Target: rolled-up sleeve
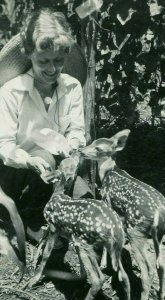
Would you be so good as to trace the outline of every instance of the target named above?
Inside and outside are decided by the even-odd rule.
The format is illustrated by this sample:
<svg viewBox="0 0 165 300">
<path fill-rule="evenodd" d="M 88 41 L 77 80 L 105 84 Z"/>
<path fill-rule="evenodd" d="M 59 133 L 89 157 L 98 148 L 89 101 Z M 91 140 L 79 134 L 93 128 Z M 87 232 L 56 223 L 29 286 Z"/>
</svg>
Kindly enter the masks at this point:
<svg viewBox="0 0 165 300">
<path fill-rule="evenodd" d="M 4 160 L 9 157 L 11 152 L 15 149 L 16 145 L 16 136 L 18 123 L 17 112 L 17 104 L 15 100 L 12 96 L 11 93 L 7 91 L 3 86 L 0 90 L 0 158 Z"/>
<path fill-rule="evenodd" d="M 86 145 L 85 134 L 85 129 L 84 114 L 83 101 L 83 97 L 82 88 L 80 84 L 77 84 L 76 87 L 74 87 L 72 95 L 72 98 L 70 110 L 69 116 L 70 114 L 70 124 L 68 128 L 66 133 L 66 137 L 69 143 L 72 144 L 72 140 L 77 139 L 79 140 L 79 145 L 84 146 Z"/>
<path fill-rule="evenodd" d="M 4 87 L 3 86 L 0 90 L 0 159 L 2 159 L 5 164 L 12 166 L 12 162 L 8 164 L 8 159 L 9 159 L 14 156 L 13 155 L 17 149 L 16 140 L 17 136 L 18 124 L 18 106 L 17 102 L 15 98 L 10 91 L 9 91 Z M 27 157 L 28 155 L 23 149 L 18 156 L 18 162 L 19 160 L 19 156 L 20 156 L 22 160 L 22 156 L 23 156 Z M 15 167 L 17 165 L 16 161 L 15 163 Z M 26 168 L 26 164 L 25 162 L 25 166 Z"/>
</svg>

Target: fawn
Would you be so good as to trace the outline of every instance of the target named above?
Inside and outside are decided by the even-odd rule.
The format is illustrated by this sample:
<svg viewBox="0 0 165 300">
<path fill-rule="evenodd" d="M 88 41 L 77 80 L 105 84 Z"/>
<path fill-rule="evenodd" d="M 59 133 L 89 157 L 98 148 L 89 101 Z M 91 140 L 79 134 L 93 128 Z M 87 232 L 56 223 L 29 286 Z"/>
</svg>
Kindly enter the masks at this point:
<svg viewBox="0 0 165 300">
<path fill-rule="evenodd" d="M 124 130 L 119 132 L 109 139 L 103 138 L 96 140 L 82 150 L 82 154 L 85 158 L 97 161 L 99 174 L 102 183 L 101 192 L 103 200 L 119 214 L 124 221 L 128 237 L 133 253 L 141 271 L 141 281 L 142 285 L 141 300 L 148 300 L 153 274 L 152 268 L 146 252 L 147 240 L 150 236 L 153 240 L 156 256 L 156 264 L 159 281 L 159 299 L 163 300 L 164 296 L 163 292 L 164 288 L 164 269 L 161 256 L 160 249 L 162 239 L 165 232 L 165 199 L 162 194 L 152 187 L 132 177 L 127 173 L 116 165 L 115 160 L 117 152 L 123 150 L 130 132 L 130 130 Z"/>
<path fill-rule="evenodd" d="M 128 278 L 123 268 L 121 260 L 121 254 L 123 246 L 125 242 L 125 236 L 122 223 L 116 213 L 102 201 L 90 199 L 73 199 L 67 195 L 64 194 L 64 185 L 66 181 L 66 178 L 74 177 L 75 169 L 75 163 L 73 158 L 65 158 L 55 173 L 55 189 L 51 198 L 45 207 L 44 212 L 45 219 L 49 225 L 49 232 L 42 258 L 39 268 L 30 282 L 31 286 L 37 283 L 41 276 L 48 259 L 59 235 L 73 241 L 80 263 L 80 273 L 83 278 L 87 276 L 87 280 L 91 287 L 90 288 L 85 300 L 92 300 L 101 288 L 105 280 L 98 264 L 94 250 L 94 246 L 102 245 L 105 246 L 111 258 L 113 268 L 118 274 L 119 280 L 122 281 L 127 300 L 130 300 L 130 287 Z M 58 278 L 58 271 L 56 271 L 56 274 Z"/>
</svg>

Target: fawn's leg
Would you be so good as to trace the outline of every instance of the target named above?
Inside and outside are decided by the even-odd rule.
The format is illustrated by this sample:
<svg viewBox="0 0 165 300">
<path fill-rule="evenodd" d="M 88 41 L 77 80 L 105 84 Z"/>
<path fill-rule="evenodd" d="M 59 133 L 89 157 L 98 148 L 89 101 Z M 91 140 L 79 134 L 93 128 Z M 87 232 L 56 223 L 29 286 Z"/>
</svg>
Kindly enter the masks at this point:
<svg viewBox="0 0 165 300">
<path fill-rule="evenodd" d="M 107 268 L 107 250 L 105 246 L 103 249 L 103 251 L 100 264 L 100 269 L 103 270 L 103 269 Z"/>
<path fill-rule="evenodd" d="M 105 281 L 105 277 L 104 277 L 103 273 L 102 273 L 97 261 L 95 252 L 94 251 L 92 247 L 91 246 L 88 250 L 88 254 L 92 265 L 100 280 L 101 286 L 102 286 Z"/>
<path fill-rule="evenodd" d="M 79 258 L 80 266 L 80 276 L 82 280 L 85 280 L 87 277 L 87 273 L 81 257 L 80 252 L 79 246 L 75 246 L 75 249 L 77 254 Z"/>
<path fill-rule="evenodd" d="M 58 237 L 58 233 L 55 231 L 56 232 L 52 232 L 50 229 L 47 240 L 46 245 L 43 252 L 42 260 L 38 268 L 35 272 L 34 277 L 30 279 L 28 286 L 31 287 L 35 285 L 40 279 L 43 273 L 43 271 L 53 249 L 55 243 Z"/>
<path fill-rule="evenodd" d="M 161 249 L 160 252 L 157 268 L 157 272 L 159 280 L 159 300 L 164 300 L 165 298 L 165 292 L 164 294 L 165 288 L 165 270 L 163 262 L 163 258 L 161 254 Z"/>
<path fill-rule="evenodd" d="M 121 260 L 119 262 L 119 280 L 121 281 L 123 288 L 125 292 L 126 298 L 128 300 L 130 300 L 130 284 L 129 279 L 123 267 Z"/>
<path fill-rule="evenodd" d="M 149 293 L 152 281 L 153 275 L 153 273 L 152 268 L 147 256 L 147 248 L 146 250 L 147 243 L 147 239 L 145 235 L 144 235 L 136 229 L 131 230 L 133 231 L 129 231 L 129 238 L 132 250 L 136 261 L 139 266 L 141 273 L 141 279 L 142 289 L 141 296 L 141 300 L 148 300 Z"/>
<path fill-rule="evenodd" d="M 164 300 L 165 294 L 164 296 L 165 286 L 165 271 L 163 261 L 162 253 L 161 249 L 162 245 L 161 245 L 163 234 L 158 234 L 156 237 L 158 238 L 153 238 L 154 245 L 155 249 L 156 256 L 156 267 L 159 280 L 159 300 Z M 157 252 L 156 250 L 157 248 L 158 250 Z"/>
<path fill-rule="evenodd" d="M 46 245 L 49 234 L 50 229 L 48 226 L 44 232 L 42 237 L 40 241 L 39 242 L 38 246 L 33 262 L 33 269 L 35 270 L 37 267 L 38 260 L 41 255 L 42 258 L 43 254 L 43 253 L 45 246 Z"/>
<path fill-rule="evenodd" d="M 130 284 L 129 279 L 122 265 L 121 259 L 120 255 L 121 257 L 121 252 L 122 248 L 120 251 L 120 254 L 118 251 L 118 255 L 114 250 L 113 254 L 113 258 L 116 262 L 117 263 L 118 261 L 118 274 L 119 280 L 122 284 L 123 288 L 125 292 L 126 298 L 126 300 L 130 300 Z M 107 246 L 107 250 L 112 261 L 112 249 L 111 244 L 108 244 Z M 113 263 L 112 264 L 113 266 Z"/>
<path fill-rule="evenodd" d="M 101 288 L 103 283 L 100 279 L 98 274 L 96 270 L 100 267 L 96 266 L 97 262 L 95 262 L 95 259 L 91 258 L 91 248 L 90 246 L 90 250 L 85 248 L 84 246 L 80 245 L 77 249 L 80 260 L 80 262 L 83 266 L 83 267 L 81 266 L 83 274 L 84 274 L 84 270 L 87 275 L 87 280 L 88 282 L 91 286 L 87 295 L 84 300 L 93 300 L 98 292 Z M 88 244 L 87 247 L 89 247 Z"/>
</svg>

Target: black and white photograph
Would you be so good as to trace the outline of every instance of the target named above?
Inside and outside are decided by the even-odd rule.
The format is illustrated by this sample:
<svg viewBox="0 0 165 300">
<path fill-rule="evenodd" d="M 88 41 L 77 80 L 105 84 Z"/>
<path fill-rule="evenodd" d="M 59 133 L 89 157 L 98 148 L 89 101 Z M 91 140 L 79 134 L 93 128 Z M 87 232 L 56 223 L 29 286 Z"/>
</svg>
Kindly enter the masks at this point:
<svg viewBox="0 0 165 300">
<path fill-rule="evenodd" d="M 165 300 L 165 0 L 0 0 L 0 300 Z"/>
</svg>

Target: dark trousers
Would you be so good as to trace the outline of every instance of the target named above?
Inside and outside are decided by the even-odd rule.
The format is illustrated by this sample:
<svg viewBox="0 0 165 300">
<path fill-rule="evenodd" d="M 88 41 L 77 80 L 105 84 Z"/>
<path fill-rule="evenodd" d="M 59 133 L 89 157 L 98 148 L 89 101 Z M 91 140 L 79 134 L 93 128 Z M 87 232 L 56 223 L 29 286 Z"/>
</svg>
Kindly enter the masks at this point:
<svg viewBox="0 0 165 300">
<path fill-rule="evenodd" d="M 30 226 L 32 229 L 37 230 L 45 223 L 43 215 L 43 211 L 44 207 L 52 195 L 53 189 L 52 185 L 44 183 L 38 174 L 30 170 L 24 169 L 17 169 L 10 167 L 6 166 L 2 164 L 0 166 L 0 185 L 3 190 L 7 195 L 13 199 L 21 216 L 25 226 Z"/>
</svg>

